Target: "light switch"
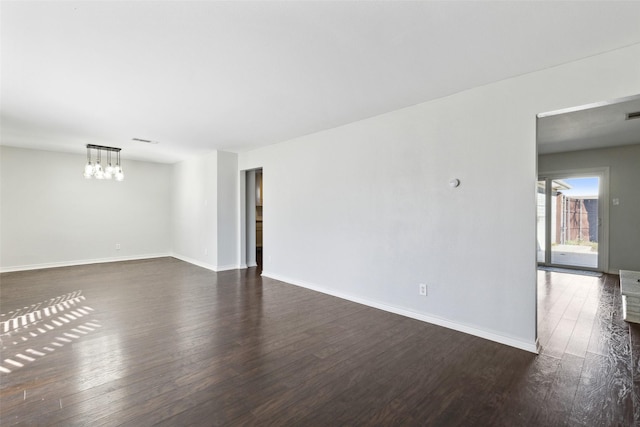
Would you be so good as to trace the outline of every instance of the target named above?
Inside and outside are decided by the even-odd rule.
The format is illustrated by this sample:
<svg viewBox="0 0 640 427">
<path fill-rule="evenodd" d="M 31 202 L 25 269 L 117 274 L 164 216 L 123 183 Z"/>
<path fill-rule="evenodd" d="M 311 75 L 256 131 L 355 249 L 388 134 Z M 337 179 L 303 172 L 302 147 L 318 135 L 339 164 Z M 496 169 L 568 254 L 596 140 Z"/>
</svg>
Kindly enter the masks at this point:
<svg viewBox="0 0 640 427">
<path fill-rule="evenodd" d="M 620 203 L 619 198 L 614 198 L 612 199 L 612 203 L 614 206 L 618 206 Z"/>
</svg>

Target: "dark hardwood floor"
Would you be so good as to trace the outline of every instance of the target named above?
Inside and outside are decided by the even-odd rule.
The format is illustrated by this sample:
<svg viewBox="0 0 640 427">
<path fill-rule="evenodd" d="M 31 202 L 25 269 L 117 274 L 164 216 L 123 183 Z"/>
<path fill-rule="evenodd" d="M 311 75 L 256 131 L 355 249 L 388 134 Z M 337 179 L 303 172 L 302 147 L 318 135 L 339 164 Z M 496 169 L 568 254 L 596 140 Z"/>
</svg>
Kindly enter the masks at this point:
<svg viewBox="0 0 640 427">
<path fill-rule="evenodd" d="M 364 306 L 259 276 L 257 269 L 216 273 L 170 258 L 0 274 L 0 333 L 2 353 L 0 360 L 0 424 L 5 425 L 233 425 L 278 425 L 325 426 L 348 425 L 544 426 L 575 425 L 629 426 L 640 421 L 640 329 L 621 320 L 618 276 L 606 275 L 600 278 L 546 272 L 539 272 L 539 334 L 543 350 L 539 356 L 464 334 Z"/>
</svg>

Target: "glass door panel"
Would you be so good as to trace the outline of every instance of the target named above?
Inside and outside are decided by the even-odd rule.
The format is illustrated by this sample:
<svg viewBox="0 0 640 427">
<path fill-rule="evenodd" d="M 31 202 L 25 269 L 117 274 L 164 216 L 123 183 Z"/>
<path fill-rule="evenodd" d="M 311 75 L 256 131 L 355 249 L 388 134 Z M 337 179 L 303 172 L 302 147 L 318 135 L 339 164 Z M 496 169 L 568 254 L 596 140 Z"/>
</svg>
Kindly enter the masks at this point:
<svg viewBox="0 0 640 427">
<path fill-rule="evenodd" d="M 551 183 L 551 194 L 547 201 L 550 205 L 550 233 L 546 236 L 550 241 L 551 255 L 550 264 L 577 267 L 598 268 L 598 253 L 599 219 L 598 209 L 600 180 L 597 176 L 587 177 L 556 179 L 546 181 Z"/>
</svg>

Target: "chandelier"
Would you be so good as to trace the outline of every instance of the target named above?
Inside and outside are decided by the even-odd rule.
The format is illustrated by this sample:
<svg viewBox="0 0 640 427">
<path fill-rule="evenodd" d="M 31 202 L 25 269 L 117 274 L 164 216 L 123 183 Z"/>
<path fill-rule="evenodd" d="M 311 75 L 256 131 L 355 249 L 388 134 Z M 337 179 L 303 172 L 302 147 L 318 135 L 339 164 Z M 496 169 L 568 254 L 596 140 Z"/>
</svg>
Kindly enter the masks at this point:
<svg viewBox="0 0 640 427">
<path fill-rule="evenodd" d="M 87 179 L 95 178 L 100 180 L 105 179 L 109 180 L 114 179 L 117 181 L 124 181 L 124 174 L 121 166 L 120 155 L 121 148 L 103 146 L 87 144 L 87 163 L 84 169 L 84 177 Z M 106 151 L 107 162 L 107 166 L 103 167 L 101 164 L 102 156 L 102 151 Z M 96 150 L 96 161 L 94 165 L 91 160 L 91 149 Z M 115 165 L 112 165 L 111 156 L 112 151 L 114 153 L 115 161 Z"/>
</svg>

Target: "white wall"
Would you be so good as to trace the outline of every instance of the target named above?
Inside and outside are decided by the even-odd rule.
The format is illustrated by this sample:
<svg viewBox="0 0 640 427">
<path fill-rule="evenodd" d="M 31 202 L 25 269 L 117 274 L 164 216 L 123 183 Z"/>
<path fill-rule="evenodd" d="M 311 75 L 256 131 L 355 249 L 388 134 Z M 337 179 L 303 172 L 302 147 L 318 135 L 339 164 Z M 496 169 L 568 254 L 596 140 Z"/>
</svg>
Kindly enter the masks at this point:
<svg viewBox="0 0 640 427">
<path fill-rule="evenodd" d="M 217 265 L 217 151 L 205 155 L 188 159 L 173 165 L 172 210 L 172 249 L 175 256 L 188 261 L 211 268 Z"/>
<path fill-rule="evenodd" d="M 218 247 L 217 251 L 218 255 L 217 265 L 219 270 L 233 268 L 237 268 L 240 262 L 237 258 L 238 250 L 239 193 L 238 158 L 237 154 L 228 152 L 218 151 L 218 175 L 217 184 L 218 202 L 217 207 L 218 211 L 217 222 L 218 237 L 217 242 Z"/>
<path fill-rule="evenodd" d="M 170 251 L 169 227 L 171 166 L 167 165 L 122 159 L 125 178 L 124 182 L 87 180 L 81 176 L 87 156 L 1 146 L 0 166 L 0 270 L 7 271 L 84 263 L 169 255 Z M 115 249 L 116 242 L 122 246 L 120 250 Z"/>
<path fill-rule="evenodd" d="M 240 155 L 240 170 L 263 167 L 265 192 L 270 200 L 264 207 L 264 275 L 401 313 L 534 351 L 536 335 L 536 113 L 626 96 L 640 92 L 640 46 L 635 46 L 486 86 Z M 418 297 L 418 283 L 429 283 L 429 297 Z M 455 190 L 447 186 L 450 178 L 459 178 L 463 184 Z"/>
<path fill-rule="evenodd" d="M 603 167 L 610 167 L 609 204 L 609 271 L 617 274 L 622 269 L 640 271 L 640 248 L 638 244 L 640 240 L 640 144 L 636 145 L 595 150 L 588 150 L 565 153 L 543 155 L 539 157 L 539 168 L 541 172 Z M 619 199 L 620 205 L 613 205 L 610 201 L 615 198 Z"/>
<path fill-rule="evenodd" d="M 239 263 L 237 258 L 238 230 L 238 187 L 237 154 L 215 151 L 208 154 L 191 158 L 173 165 L 172 196 L 172 224 L 171 228 L 173 255 L 178 258 L 217 271 L 238 267 Z"/>
</svg>

